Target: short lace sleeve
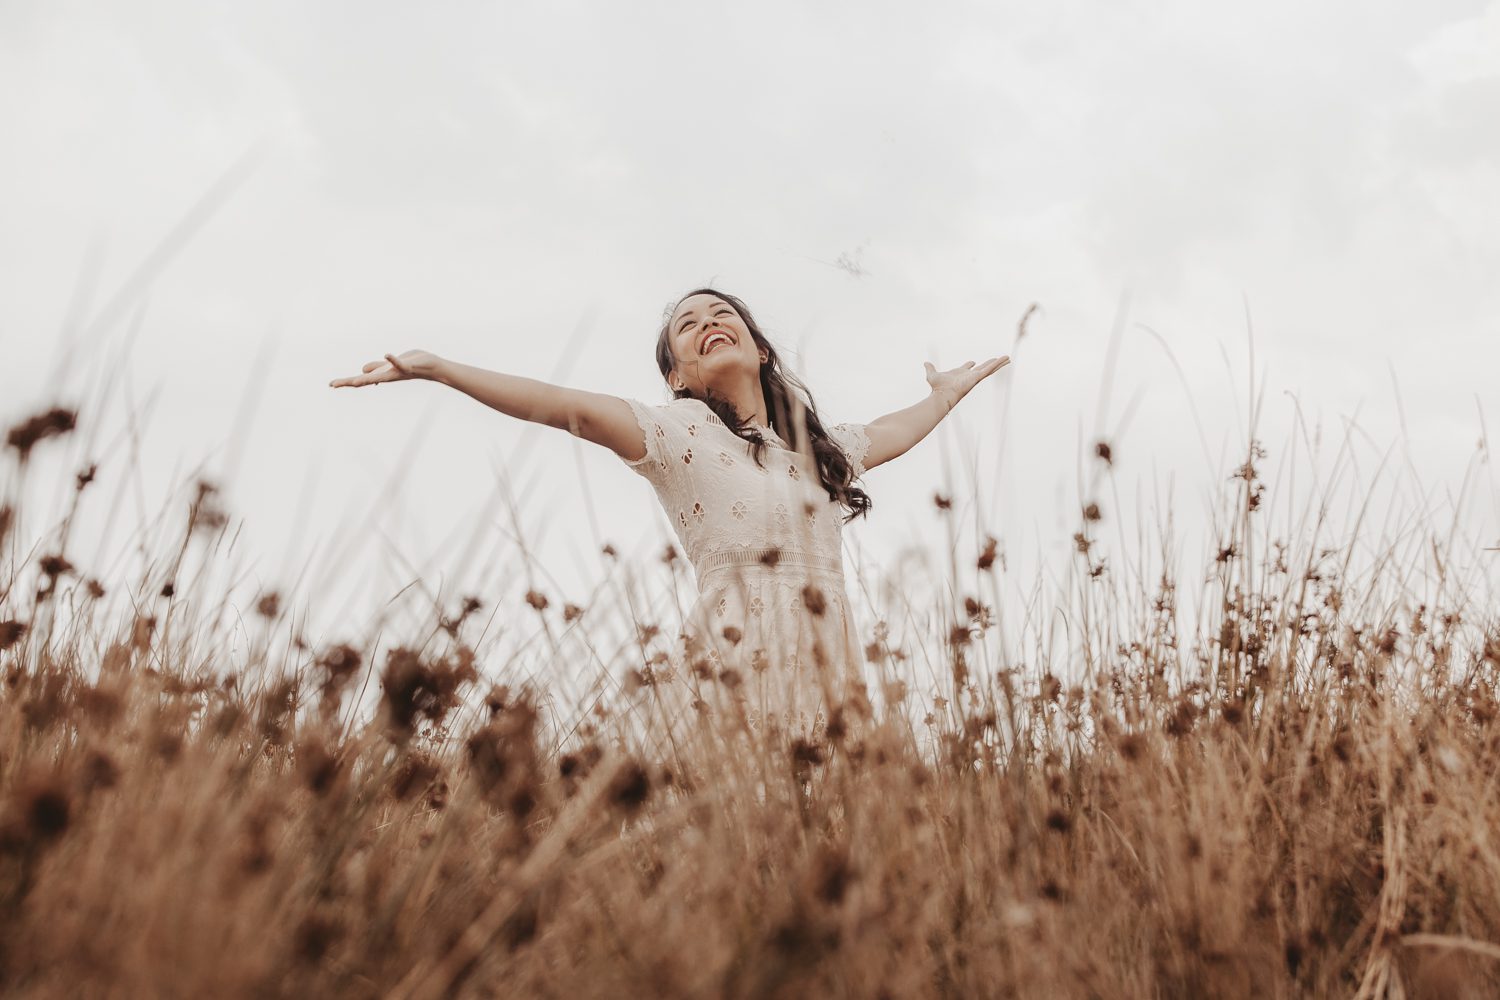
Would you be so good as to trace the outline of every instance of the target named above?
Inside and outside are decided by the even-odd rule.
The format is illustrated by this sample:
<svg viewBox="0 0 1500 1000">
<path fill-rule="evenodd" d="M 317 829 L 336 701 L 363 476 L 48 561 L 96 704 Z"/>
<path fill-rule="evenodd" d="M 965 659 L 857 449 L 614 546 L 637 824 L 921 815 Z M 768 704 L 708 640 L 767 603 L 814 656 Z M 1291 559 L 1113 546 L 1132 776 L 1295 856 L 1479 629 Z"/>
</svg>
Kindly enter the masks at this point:
<svg viewBox="0 0 1500 1000">
<path fill-rule="evenodd" d="M 865 424 L 853 423 L 841 423 L 828 428 L 829 434 L 849 458 L 854 468 L 854 477 L 859 478 L 866 472 L 865 461 L 868 455 L 870 443 Z"/>
<path fill-rule="evenodd" d="M 645 455 L 635 460 L 621 459 L 627 466 L 657 486 L 664 488 L 672 481 L 677 465 L 692 461 L 692 449 L 697 440 L 688 407 L 681 401 L 660 405 L 647 404 L 637 399 L 625 397 L 644 439 Z"/>
</svg>

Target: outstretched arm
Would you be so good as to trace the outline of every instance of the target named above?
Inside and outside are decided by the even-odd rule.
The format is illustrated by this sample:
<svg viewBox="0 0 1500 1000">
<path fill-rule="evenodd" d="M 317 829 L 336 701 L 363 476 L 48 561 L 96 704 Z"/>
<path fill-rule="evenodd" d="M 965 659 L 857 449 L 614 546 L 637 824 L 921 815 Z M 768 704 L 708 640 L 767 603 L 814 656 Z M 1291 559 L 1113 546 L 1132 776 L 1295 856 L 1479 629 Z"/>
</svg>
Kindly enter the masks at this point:
<svg viewBox="0 0 1500 1000">
<path fill-rule="evenodd" d="M 864 463 L 866 471 L 904 454 L 927 436 L 964 396 L 984 378 L 1010 363 L 1009 356 L 1000 356 L 977 365 L 971 361 L 947 372 L 938 372 L 931 363 L 925 363 L 926 377 L 930 387 L 929 395 L 912 406 L 885 415 L 866 425 L 866 432 L 870 440 L 870 448 Z"/>
<path fill-rule="evenodd" d="M 615 451 L 621 458 L 631 461 L 642 459 L 646 453 L 644 437 L 627 402 L 621 398 L 457 363 L 423 351 L 408 351 L 399 356 L 386 354 L 383 360 L 366 363 L 360 375 L 330 380 L 331 387 L 376 385 L 384 382 L 419 379 L 431 380 L 455 388 L 489 407 L 513 417 L 554 427 Z"/>
</svg>

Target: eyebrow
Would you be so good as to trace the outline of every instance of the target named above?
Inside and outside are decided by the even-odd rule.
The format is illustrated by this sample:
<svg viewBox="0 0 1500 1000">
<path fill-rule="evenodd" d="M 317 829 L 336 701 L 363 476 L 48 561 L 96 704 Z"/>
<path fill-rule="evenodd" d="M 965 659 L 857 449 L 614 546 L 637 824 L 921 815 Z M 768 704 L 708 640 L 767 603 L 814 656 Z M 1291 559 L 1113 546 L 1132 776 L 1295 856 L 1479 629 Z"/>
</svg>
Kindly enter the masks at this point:
<svg viewBox="0 0 1500 1000">
<path fill-rule="evenodd" d="M 691 318 L 693 314 L 690 310 L 682 316 L 675 326 L 680 329 L 683 321 Z M 708 309 L 712 310 L 722 306 L 727 308 L 731 308 L 727 302 L 720 301 L 709 306 Z"/>
</svg>

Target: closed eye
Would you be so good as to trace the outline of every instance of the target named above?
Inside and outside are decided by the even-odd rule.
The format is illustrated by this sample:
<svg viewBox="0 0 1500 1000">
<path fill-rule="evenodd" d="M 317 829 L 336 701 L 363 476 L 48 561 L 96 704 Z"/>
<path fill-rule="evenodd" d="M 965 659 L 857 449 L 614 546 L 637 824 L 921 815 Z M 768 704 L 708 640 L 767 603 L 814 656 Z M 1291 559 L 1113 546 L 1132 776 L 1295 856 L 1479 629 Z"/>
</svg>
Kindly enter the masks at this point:
<svg viewBox="0 0 1500 1000">
<path fill-rule="evenodd" d="M 691 317 L 687 317 L 679 327 L 679 332 L 687 327 L 691 321 Z M 715 313 L 715 315 L 722 315 L 726 313 L 730 313 L 732 311 L 727 308 L 722 308 Z"/>
</svg>

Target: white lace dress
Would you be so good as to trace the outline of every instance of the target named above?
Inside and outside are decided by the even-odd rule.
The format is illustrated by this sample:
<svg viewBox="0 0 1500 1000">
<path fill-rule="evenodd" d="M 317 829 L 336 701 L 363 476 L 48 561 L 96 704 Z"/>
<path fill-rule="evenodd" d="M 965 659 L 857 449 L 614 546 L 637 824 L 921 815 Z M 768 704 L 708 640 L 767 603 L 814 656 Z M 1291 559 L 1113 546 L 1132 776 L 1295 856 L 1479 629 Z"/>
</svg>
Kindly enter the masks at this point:
<svg viewBox="0 0 1500 1000">
<path fill-rule="evenodd" d="M 694 570 L 699 592 L 671 654 L 674 680 L 688 691 L 688 698 L 667 699 L 701 714 L 723 704 L 726 690 L 745 700 L 752 720 L 774 715 L 792 728 L 806 728 L 842 694 L 845 683 L 861 678 L 862 648 L 853 621 L 843 573 L 842 530 L 847 508 L 833 501 L 820 483 L 814 463 L 765 425 L 756 425 L 768 443 L 759 465 L 749 443 L 733 434 L 702 400 L 683 397 L 658 406 L 627 398 L 644 434 L 647 454 L 627 465 L 651 483 Z M 870 442 L 863 424 L 844 423 L 826 428 L 861 477 Z"/>
</svg>

